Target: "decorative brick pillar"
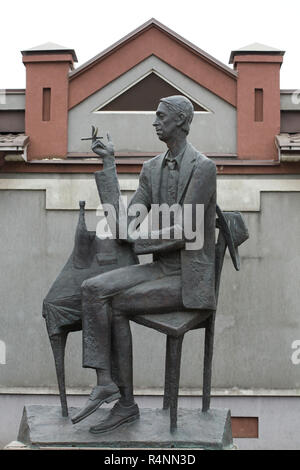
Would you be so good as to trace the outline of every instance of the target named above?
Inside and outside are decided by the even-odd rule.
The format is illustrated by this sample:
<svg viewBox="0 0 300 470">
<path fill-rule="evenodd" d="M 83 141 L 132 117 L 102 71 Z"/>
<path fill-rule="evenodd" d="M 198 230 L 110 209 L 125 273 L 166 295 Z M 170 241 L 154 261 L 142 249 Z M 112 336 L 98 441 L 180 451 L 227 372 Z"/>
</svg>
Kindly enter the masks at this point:
<svg viewBox="0 0 300 470">
<path fill-rule="evenodd" d="M 237 148 L 239 159 L 270 160 L 274 160 L 278 159 L 278 154 L 275 143 L 275 136 L 280 133 L 280 69 L 283 58 L 284 52 L 282 51 L 258 44 L 254 44 L 232 52 L 230 59 L 238 73 L 237 90 Z"/>
<path fill-rule="evenodd" d="M 29 136 L 30 140 L 28 151 L 28 160 L 47 158 L 63 158 L 67 155 L 68 135 L 68 103 L 69 83 L 68 72 L 73 69 L 73 62 L 77 60 L 74 50 L 65 48 L 51 43 L 46 44 L 29 50 L 22 51 L 23 59 L 26 69 L 26 96 L 25 119 L 25 133 Z"/>
</svg>

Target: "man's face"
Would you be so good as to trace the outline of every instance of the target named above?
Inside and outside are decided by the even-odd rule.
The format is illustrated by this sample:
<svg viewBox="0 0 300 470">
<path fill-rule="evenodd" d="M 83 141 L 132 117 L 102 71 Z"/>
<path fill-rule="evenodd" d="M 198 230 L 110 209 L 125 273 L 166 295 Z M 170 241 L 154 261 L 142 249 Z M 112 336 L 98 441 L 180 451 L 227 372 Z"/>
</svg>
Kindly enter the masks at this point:
<svg viewBox="0 0 300 470">
<path fill-rule="evenodd" d="M 153 124 L 155 128 L 158 138 L 164 142 L 168 142 L 175 134 L 178 128 L 177 123 L 177 117 L 176 113 L 171 110 L 162 102 L 160 102 L 156 112 L 156 118 Z"/>
</svg>

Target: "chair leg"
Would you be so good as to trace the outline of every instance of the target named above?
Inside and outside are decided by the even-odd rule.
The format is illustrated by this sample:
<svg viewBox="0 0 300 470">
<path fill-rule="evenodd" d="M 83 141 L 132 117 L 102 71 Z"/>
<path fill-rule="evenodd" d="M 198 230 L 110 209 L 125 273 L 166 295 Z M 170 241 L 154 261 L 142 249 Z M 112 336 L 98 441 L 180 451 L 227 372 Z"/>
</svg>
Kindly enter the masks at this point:
<svg viewBox="0 0 300 470">
<path fill-rule="evenodd" d="M 171 353 L 170 342 L 170 338 L 167 334 L 166 339 L 166 346 L 165 367 L 165 379 L 164 388 L 163 409 L 166 409 L 165 410 L 170 408 L 170 374 L 171 368 L 170 357 Z"/>
<path fill-rule="evenodd" d="M 213 314 L 208 320 L 207 325 L 205 329 L 205 340 L 204 357 L 203 380 L 203 390 L 202 407 L 202 411 L 204 412 L 208 411 L 210 407 L 211 387 L 212 365 L 213 350 L 214 334 L 214 319 L 215 315 Z"/>
<path fill-rule="evenodd" d="M 64 359 L 66 342 L 68 333 L 63 333 L 49 337 L 54 357 L 56 371 L 59 390 L 62 413 L 63 418 L 68 416 L 68 410 L 66 394 L 65 383 L 65 376 Z"/>
<path fill-rule="evenodd" d="M 167 348 L 166 369 L 165 380 L 169 383 L 165 383 L 166 390 L 165 391 L 165 396 L 164 403 L 165 407 L 170 407 L 170 431 L 173 432 L 177 429 L 177 416 L 178 396 L 180 375 L 181 355 L 182 347 L 183 335 L 179 337 L 175 337 L 167 336 Z"/>
</svg>

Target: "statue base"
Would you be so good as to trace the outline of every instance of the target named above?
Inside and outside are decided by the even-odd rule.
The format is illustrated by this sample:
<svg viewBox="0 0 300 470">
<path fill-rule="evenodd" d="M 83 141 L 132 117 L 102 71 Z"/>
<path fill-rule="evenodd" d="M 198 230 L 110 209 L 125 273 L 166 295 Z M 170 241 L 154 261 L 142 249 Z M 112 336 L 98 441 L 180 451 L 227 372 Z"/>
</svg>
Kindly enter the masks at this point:
<svg viewBox="0 0 300 470">
<path fill-rule="evenodd" d="M 197 409 L 188 410 L 184 409 L 178 409 L 178 426 L 176 432 L 170 433 L 169 411 L 158 409 L 140 409 L 140 419 L 130 424 L 126 424 L 113 431 L 97 435 L 90 433 L 89 428 L 105 418 L 110 409 L 104 408 L 100 409 L 78 424 L 73 425 L 69 416 L 65 418 L 61 416 L 61 407 L 55 406 L 28 405 L 24 407 L 23 415 L 20 426 L 18 440 L 31 448 L 89 448 L 130 449 L 152 449 L 156 448 L 165 449 L 179 448 L 210 449 L 229 449 L 233 448 L 230 411 L 223 409 L 212 409 L 204 413 Z M 78 408 L 70 408 L 69 412 L 71 416 L 77 412 Z"/>
</svg>

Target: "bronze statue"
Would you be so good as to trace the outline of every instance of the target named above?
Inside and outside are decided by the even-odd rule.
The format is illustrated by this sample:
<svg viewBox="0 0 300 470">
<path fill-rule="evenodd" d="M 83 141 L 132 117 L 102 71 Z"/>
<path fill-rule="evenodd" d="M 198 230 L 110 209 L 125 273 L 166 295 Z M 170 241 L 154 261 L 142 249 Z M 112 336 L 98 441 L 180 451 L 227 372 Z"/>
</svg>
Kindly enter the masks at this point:
<svg viewBox="0 0 300 470">
<path fill-rule="evenodd" d="M 153 125 L 159 139 L 167 145 L 167 151 L 144 163 L 139 180 L 139 186 L 130 203 L 129 208 L 137 204 L 149 211 L 154 204 L 179 205 L 183 211 L 189 206 L 193 223 L 198 205 L 204 207 L 203 234 L 203 246 L 188 250 L 184 227 L 171 217 L 170 227 L 166 227 L 160 222 L 156 236 L 136 239 L 129 234 L 120 242 L 130 244 L 136 254 L 153 253 L 153 263 L 131 265 L 110 271 L 85 280 L 82 286 L 83 367 L 96 369 L 97 382 L 85 406 L 71 420 L 76 423 L 87 417 L 103 404 L 118 400 L 105 420 L 90 429 L 91 433 L 100 433 L 114 429 L 124 423 L 132 422 L 139 418 L 139 411 L 133 395 L 132 364 L 132 343 L 129 316 L 145 313 L 169 312 L 183 309 L 214 310 L 216 306 L 214 278 L 215 272 L 216 165 L 186 141 L 194 111 L 192 103 L 183 96 L 171 96 L 160 100 Z M 108 143 L 93 138 L 92 150 L 103 158 L 103 170 L 95 173 L 99 194 L 103 205 L 112 204 L 115 210 L 118 237 L 119 232 L 120 208 L 119 203 L 120 191 L 116 172 L 113 142 L 108 134 Z M 143 283 L 143 299 L 133 288 Z M 165 229 L 169 229 L 170 237 L 164 237 Z M 128 226 L 132 221 L 130 214 L 127 219 Z"/>
</svg>

